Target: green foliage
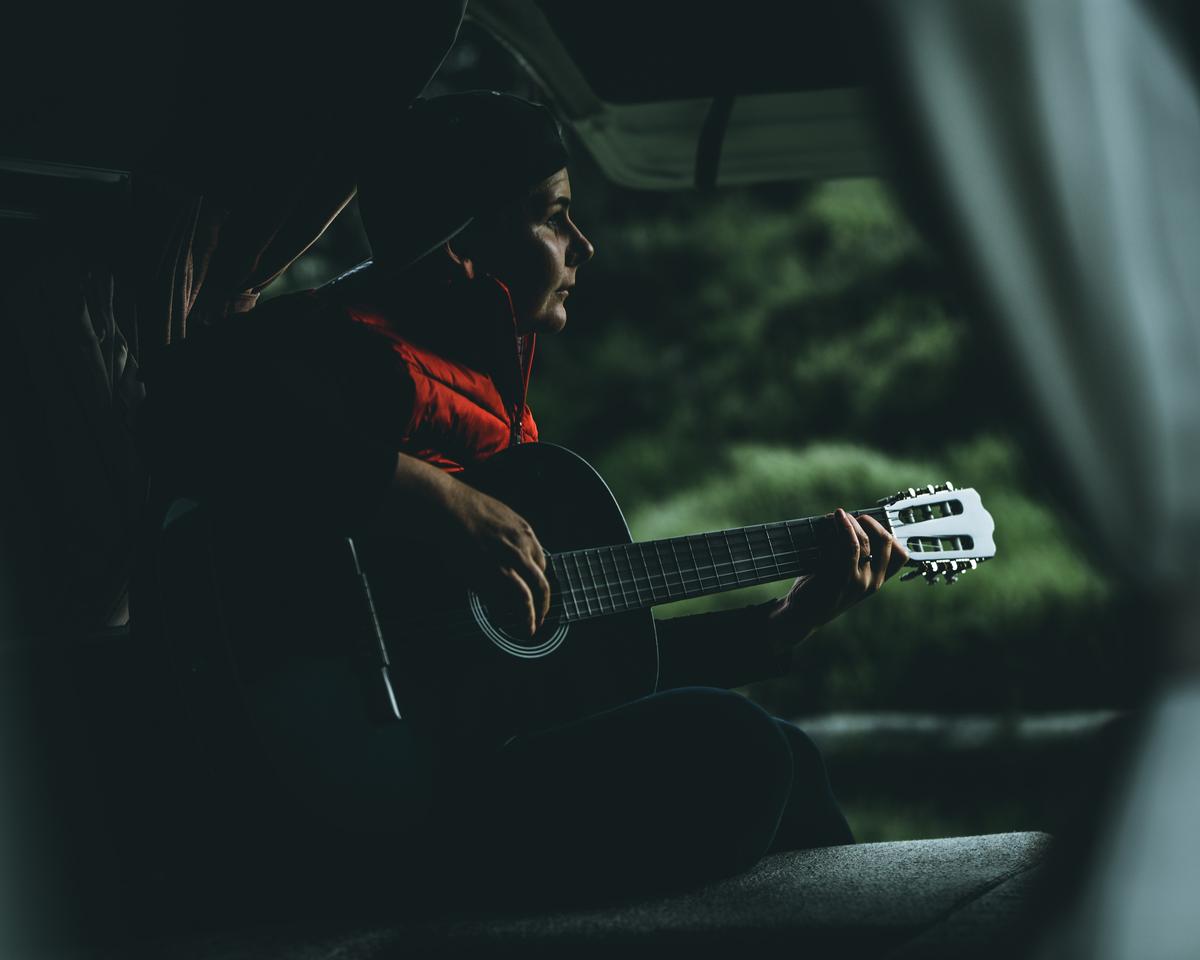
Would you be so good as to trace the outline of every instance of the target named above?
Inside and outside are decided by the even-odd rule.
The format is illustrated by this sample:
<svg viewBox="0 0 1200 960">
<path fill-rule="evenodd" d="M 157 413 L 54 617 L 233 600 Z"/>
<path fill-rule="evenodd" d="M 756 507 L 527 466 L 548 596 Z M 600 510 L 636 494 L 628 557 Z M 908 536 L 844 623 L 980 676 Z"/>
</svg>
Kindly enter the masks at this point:
<svg viewBox="0 0 1200 960">
<path fill-rule="evenodd" d="M 817 443 L 801 450 L 751 445 L 733 447 L 718 476 L 633 512 L 629 519 L 635 538 L 649 539 L 738 525 L 826 513 L 836 506 L 863 507 L 896 488 L 953 478 L 959 486 L 977 486 L 997 523 L 997 557 L 951 587 L 892 582 L 884 592 L 825 626 L 810 642 L 816 653 L 806 657 L 809 673 L 764 686 L 758 693 L 775 709 L 793 714 L 831 707 L 893 707 L 1000 710 L 1068 702 L 1102 702 L 1119 680 L 1117 660 L 1099 661 L 1089 637 L 1119 648 L 1121 637 L 1113 635 L 1109 584 L 1081 555 L 1054 514 L 1017 485 L 1012 466 L 1018 459 L 1001 439 L 986 436 L 927 459 L 899 458 L 848 443 Z M 662 608 L 665 616 L 733 606 L 781 594 L 778 585 L 723 594 Z M 1075 663 L 1068 676 L 1053 668 L 1030 687 L 1033 662 L 1051 663 L 1046 647 L 1062 646 Z"/>
<path fill-rule="evenodd" d="M 978 369 L 988 366 L 988 340 L 974 333 L 943 292 L 944 281 L 879 184 L 873 181 L 843 181 L 812 187 L 724 193 L 690 207 L 672 205 L 630 222 L 604 217 L 592 232 L 598 252 L 594 261 L 581 268 L 567 336 L 544 340 L 532 401 L 554 436 L 580 438 L 586 453 L 621 474 L 621 463 L 607 452 L 671 437 L 672 448 L 711 448 L 715 443 L 755 439 L 782 442 L 844 436 L 894 449 L 899 443 L 926 450 L 1004 421 L 995 399 L 1007 391 L 978 391 Z M 628 478 L 634 496 L 656 489 L 655 478 L 636 468 Z M 579 221 L 588 230 L 585 206 Z"/>
</svg>

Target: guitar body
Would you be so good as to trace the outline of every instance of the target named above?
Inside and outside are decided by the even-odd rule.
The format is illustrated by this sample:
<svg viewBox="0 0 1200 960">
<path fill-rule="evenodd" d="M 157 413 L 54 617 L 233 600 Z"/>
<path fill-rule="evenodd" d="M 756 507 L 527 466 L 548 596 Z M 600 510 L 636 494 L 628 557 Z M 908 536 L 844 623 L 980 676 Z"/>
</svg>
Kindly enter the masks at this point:
<svg viewBox="0 0 1200 960">
<path fill-rule="evenodd" d="M 349 831 L 374 831 L 379 824 L 414 829 L 424 820 L 442 772 L 517 735 L 582 717 L 655 691 L 658 657 L 652 613 L 644 609 L 567 624 L 548 621 L 533 639 L 496 629 L 459 577 L 399 540 L 356 541 L 383 630 L 402 720 L 382 724 L 367 716 L 362 652 L 372 630 L 362 614 L 361 584 L 347 540 L 308 533 L 299 518 L 213 512 L 179 500 L 165 519 L 154 550 L 152 590 L 159 599 L 158 630 L 175 667 L 181 705 L 216 781 L 238 784 L 230 800 L 241 818 L 244 798 L 285 796 Z M 509 504 L 530 522 L 547 552 L 629 541 L 625 520 L 605 483 L 583 459 L 550 444 L 525 444 L 498 455 L 462 479 Z"/>
<path fill-rule="evenodd" d="M 401 710 L 431 741 L 461 747 L 497 745 L 515 735 L 564 723 L 655 692 L 658 672 L 658 655 L 652 614 L 646 609 L 569 622 L 552 614 L 532 638 L 516 628 L 512 617 L 470 594 L 461 574 L 422 561 L 386 542 L 359 543 L 360 557 L 370 583 L 392 663 L 391 672 Z M 512 447 L 463 476 L 464 481 L 509 505 L 530 522 L 547 554 L 631 541 L 622 513 L 604 481 L 585 461 L 564 448 L 539 442 Z M 555 590 L 554 572 L 546 571 Z"/>
</svg>

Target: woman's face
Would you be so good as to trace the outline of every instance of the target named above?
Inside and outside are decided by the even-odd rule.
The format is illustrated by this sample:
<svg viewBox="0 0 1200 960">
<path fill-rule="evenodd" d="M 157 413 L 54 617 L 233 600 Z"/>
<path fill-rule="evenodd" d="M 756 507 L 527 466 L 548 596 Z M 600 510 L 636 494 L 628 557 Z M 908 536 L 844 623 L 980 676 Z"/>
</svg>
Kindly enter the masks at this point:
<svg viewBox="0 0 1200 960">
<path fill-rule="evenodd" d="M 470 253 L 476 272 L 491 274 L 508 286 L 513 302 L 519 333 L 551 333 L 560 331 L 566 324 L 566 301 L 575 283 L 577 268 L 593 256 L 594 247 L 570 218 L 571 189 L 568 173 L 564 168 L 537 185 L 519 205 L 487 225 L 478 250 Z"/>
</svg>

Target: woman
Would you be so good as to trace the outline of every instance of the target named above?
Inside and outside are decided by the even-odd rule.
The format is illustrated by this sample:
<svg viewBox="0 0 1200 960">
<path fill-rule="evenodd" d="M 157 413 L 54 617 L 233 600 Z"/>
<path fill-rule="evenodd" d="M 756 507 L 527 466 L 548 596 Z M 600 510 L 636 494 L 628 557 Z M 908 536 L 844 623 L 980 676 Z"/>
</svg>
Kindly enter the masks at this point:
<svg viewBox="0 0 1200 960">
<path fill-rule="evenodd" d="M 150 437 L 147 448 L 161 475 L 194 485 L 207 475 L 206 496 L 244 498 L 260 477 L 278 478 L 280 461 L 299 443 L 306 451 L 303 469 L 289 472 L 287 494 L 340 530 L 398 537 L 410 552 L 440 556 L 482 595 L 519 605 L 532 635 L 548 612 L 551 592 L 538 532 L 509 506 L 457 480 L 455 474 L 517 443 L 538 441 L 537 426 L 524 400 L 537 337 L 565 329 L 571 292 L 595 249 L 572 218 L 567 153 L 556 122 L 546 108 L 506 94 L 472 92 L 419 101 L 407 111 L 360 181 L 360 204 L 375 260 L 315 292 L 280 298 L 256 310 L 258 329 L 289 331 L 286 350 L 277 336 L 239 338 L 239 354 L 272 354 L 259 368 L 290 371 L 272 381 L 270 417 L 230 406 L 219 430 L 204 430 L 212 445 Z M 660 680 L 655 694 L 548 730 L 516 738 L 485 754 L 442 757 L 428 821 L 398 841 L 423 872 L 452 863 L 445 889 L 496 897 L 501 890 L 526 905 L 672 889 L 744 870 L 768 851 L 852 842 L 815 747 L 804 734 L 726 688 L 787 672 L 792 648 L 820 625 L 879 588 L 908 559 L 902 547 L 873 518 L 835 513 L 839 539 L 815 575 L 798 580 L 778 601 L 739 610 L 659 622 Z M 163 389 L 162 404 L 195 403 L 196 391 Z M 296 369 L 319 369 L 328 386 L 318 391 Z"/>
</svg>

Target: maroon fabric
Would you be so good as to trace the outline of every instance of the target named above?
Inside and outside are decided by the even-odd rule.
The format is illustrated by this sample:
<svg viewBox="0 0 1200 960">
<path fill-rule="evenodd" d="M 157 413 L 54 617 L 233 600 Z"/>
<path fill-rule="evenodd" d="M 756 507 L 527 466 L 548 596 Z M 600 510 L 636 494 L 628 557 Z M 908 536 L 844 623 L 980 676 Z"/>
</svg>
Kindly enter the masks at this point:
<svg viewBox="0 0 1200 960">
<path fill-rule="evenodd" d="M 122 330 L 133 329 L 133 301 L 105 258 L 86 244 L 73 242 L 68 231 L 48 226 L 32 232 L 4 263 L 9 271 L 0 294 L 7 364 L 0 392 L 11 422 L 4 434 L 5 456 L 12 467 L 4 483 L 3 534 L 5 552 L 14 559 L 13 626 L 20 636 L 118 626 L 127 620 L 126 585 L 146 480 L 128 426 L 142 395 L 134 353 Z"/>
<path fill-rule="evenodd" d="M 146 266 L 140 288 L 140 340 L 147 351 L 186 337 L 189 323 L 210 323 L 230 314 L 246 312 L 254 306 L 258 293 L 310 247 L 354 195 L 353 177 L 348 173 L 316 169 L 299 178 L 292 188 L 278 192 L 255 205 L 232 206 L 229 202 L 195 193 L 165 177 L 144 176 L 135 190 L 135 214 L 140 225 L 141 262 Z"/>
<path fill-rule="evenodd" d="M 439 0 L 403 12 L 404 29 L 397 29 L 395 11 L 349 0 L 337 9 L 298 17 L 293 9 L 240 8 L 236 11 L 208 10 L 185 46 L 177 102 L 158 147 L 135 173 L 133 182 L 141 344 L 146 352 L 187 336 L 189 326 L 251 309 L 259 291 L 304 253 L 352 198 L 363 152 L 402 148 L 389 141 L 389 120 L 424 88 L 456 38 L 465 8 L 464 0 Z"/>
</svg>

